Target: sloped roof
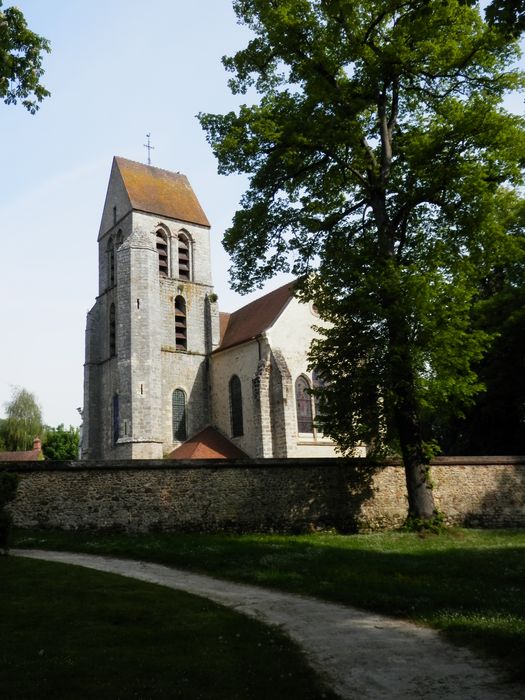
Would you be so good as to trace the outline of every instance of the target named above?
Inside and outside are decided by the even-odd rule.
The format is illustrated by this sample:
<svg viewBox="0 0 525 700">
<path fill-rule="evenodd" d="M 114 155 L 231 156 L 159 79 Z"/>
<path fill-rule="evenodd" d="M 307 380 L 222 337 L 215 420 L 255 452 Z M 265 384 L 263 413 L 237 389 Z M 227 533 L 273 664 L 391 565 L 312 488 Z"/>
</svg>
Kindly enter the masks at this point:
<svg viewBox="0 0 525 700">
<path fill-rule="evenodd" d="M 226 330 L 228 326 L 231 314 L 227 312 L 219 312 L 220 337 L 220 343 L 222 343 Z"/>
<path fill-rule="evenodd" d="M 16 462 L 23 461 L 37 461 L 41 459 L 42 451 L 40 448 L 27 451 L 0 452 L 0 461 Z"/>
<path fill-rule="evenodd" d="M 119 157 L 115 157 L 115 161 L 119 170 L 133 209 L 208 227 L 210 224 L 186 176 Z"/>
<path fill-rule="evenodd" d="M 248 455 L 241 450 L 215 429 L 211 427 L 207 427 L 174 450 L 168 455 L 168 459 L 247 459 Z"/>
<path fill-rule="evenodd" d="M 222 337 L 221 345 L 214 351 L 217 352 L 255 338 L 272 326 L 292 298 L 294 282 L 289 282 L 281 287 L 259 298 L 238 310 L 230 314 L 227 326 Z"/>
</svg>

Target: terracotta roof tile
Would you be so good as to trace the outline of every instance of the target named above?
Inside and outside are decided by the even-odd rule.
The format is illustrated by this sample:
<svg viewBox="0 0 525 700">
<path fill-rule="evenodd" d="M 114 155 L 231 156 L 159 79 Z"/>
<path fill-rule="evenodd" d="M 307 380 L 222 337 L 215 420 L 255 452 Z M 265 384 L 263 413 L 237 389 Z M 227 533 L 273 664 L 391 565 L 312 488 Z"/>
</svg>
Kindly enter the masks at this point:
<svg viewBox="0 0 525 700">
<path fill-rule="evenodd" d="M 169 454 L 168 459 L 248 459 L 247 455 L 214 428 L 207 427 L 177 448 Z"/>
<path fill-rule="evenodd" d="M 247 341 L 256 337 L 272 326 L 293 296 L 293 290 L 294 282 L 289 282 L 281 287 L 248 304 L 230 315 L 228 324 L 222 338 L 221 345 L 215 351 L 215 353 Z"/>
<path fill-rule="evenodd" d="M 226 330 L 228 326 L 231 314 L 226 312 L 219 312 L 220 335 L 220 343 L 222 343 Z"/>
<path fill-rule="evenodd" d="M 185 175 L 161 169 L 119 157 L 114 158 L 120 172 L 133 209 L 204 226 L 209 227 L 209 222 Z"/>
<path fill-rule="evenodd" d="M 41 457 L 42 449 L 33 449 L 35 450 L 24 451 L 4 452 L 0 452 L 0 461 L 16 462 L 23 461 L 38 461 Z"/>
</svg>

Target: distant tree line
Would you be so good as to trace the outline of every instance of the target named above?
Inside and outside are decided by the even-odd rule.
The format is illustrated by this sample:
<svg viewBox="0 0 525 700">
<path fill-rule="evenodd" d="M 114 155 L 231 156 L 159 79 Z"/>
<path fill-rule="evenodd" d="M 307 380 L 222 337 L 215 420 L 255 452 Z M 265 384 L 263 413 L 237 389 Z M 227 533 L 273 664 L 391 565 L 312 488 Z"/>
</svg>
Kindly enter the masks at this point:
<svg viewBox="0 0 525 700">
<path fill-rule="evenodd" d="M 68 429 L 62 424 L 56 427 L 44 425 L 40 406 L 32 393 L 23 388 L 15 387 L 13 390 L 11 400 L 5 404 L 6 419 L 0 419 L 0 451 L 24 451 L 32 449 L 34 439 L 40 436 L 45 459 L 56 460 L 69 460 L 78 458 L 79 440 L 79 430 L 71 425 Z"/>
</svg>

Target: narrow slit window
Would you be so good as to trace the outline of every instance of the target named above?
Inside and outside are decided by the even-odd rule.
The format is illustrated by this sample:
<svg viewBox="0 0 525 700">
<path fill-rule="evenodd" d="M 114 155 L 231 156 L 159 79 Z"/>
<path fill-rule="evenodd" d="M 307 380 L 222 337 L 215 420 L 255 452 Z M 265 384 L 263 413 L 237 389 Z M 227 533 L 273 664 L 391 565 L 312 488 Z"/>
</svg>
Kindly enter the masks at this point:
<svg viewBox="0 0 525 700">
<path fill-rule="evenodd" d="M 177 296 L 175 300 L 175 347 L 179 350 L 187 350 L 187 329 L 186 306 L 185 299 L 181 296 Z"/>
<path fill-rule="evenodd" d="M 172 418 L 173 440 L 181 442 L 187 440 L 186 417 L 186 396 L 183 390 L 179 389 L 175 389 L 172 395 Z"/>
<path fill-rule="evenodd" d="M 114 242 L 112 237 L 109 238 L 107 250 L 108 264 L 108 287 L 113 287 L 115 284 L 115 253 Z"/>
<path fill-rule="evenodd" d="M 166 234 L 161 231 L 157 231 L 156 236 L 156 247 L 158 255 L 159 265 L 159 275 L 163 277 L 168 277 L 168 247 L 167 238 Z"/>
<path fill-rule="evenodd" d="M 109 343 L 110 357 L 116 356 L 116 316 L 115 305 L 111 304 L 110 308 L 109 317 Z"/>
<path fill-rule="evenodd" d="M 229 385 L 230 405 L 231 427 L 231 431 L 232 437 L 238 437 L 243 435 L 243 421 L 242 398 L 242 394 L 241 381 L 237 375 L 233 375 L 230 380 Z"/>
<path fill-rule="evenodd" d="M 112 400 L 112 407 L 113 429 L 113 444 L 115 445 L 119 439 L 120 431 L 120 426 L 119 403 L 119 394 L 114 394 Z"/>
<path fill-rule="evenodd" d="M 300 376 L 297 380 L 295 385 L 296 397 L 297 423 L 299 433 L 313 433 L 313 421 L 312 398 L 309 392 L 310 386 L 308 381 L 304 376 Z"/>
<path fill-rule="evenodd" d="M 190 280 L 190 248 L 189 241 L 185 235 L 179 233 L 178 238 L 178 275 L 180 279 L 186 280 Z"/>
</svg>

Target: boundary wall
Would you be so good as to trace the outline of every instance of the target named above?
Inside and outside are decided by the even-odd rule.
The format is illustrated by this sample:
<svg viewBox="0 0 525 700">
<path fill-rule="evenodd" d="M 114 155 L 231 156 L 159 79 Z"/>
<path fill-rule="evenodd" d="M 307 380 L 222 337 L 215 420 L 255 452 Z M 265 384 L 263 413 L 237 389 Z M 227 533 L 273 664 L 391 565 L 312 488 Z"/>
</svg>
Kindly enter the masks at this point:
<svg viewBox="0 0 525 700">
<path fill-rule="evenodd" d="M 375 466 L 362 459 L 231 460 L 175 461 L 158 460 L 0 463 L 0 468 L 19 473 L 20 481 L 17 497 L 9 506 L 16 526 L 26 528 L 116 530 L 132 532 L 162 531 L 303 532 L 334 528 L 342 532 L 364 532 L 401 526 L 406 515 L 407 505 L 404 472 L 400 462 L 392 461 Z M 431 472 L 436 503 L 448 524 L 475 527 L 525 527 L 525 457 L 445 457 L 432 460 Z"/>
</svg>

